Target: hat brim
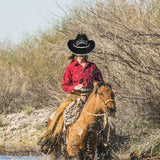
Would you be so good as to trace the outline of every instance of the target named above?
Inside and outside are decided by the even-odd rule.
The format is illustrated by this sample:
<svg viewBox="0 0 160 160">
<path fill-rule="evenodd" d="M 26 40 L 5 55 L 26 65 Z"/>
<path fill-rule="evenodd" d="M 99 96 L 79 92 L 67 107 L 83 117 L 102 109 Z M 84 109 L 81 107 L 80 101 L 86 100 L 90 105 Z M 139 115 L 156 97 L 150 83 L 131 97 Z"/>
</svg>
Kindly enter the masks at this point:
<svg viewBox="0 0 160 160">
<path fill-rule="evenodd" d="M 95 47 L 95 41 L 93 40 L 88 40 L 88 45 L 89 43 L 88 47 L 84 48 L 77 48 L 73 45 L 75 41 L 76 40 L 69 40 L 67 44 L 69 49 L 73 54 L 78 55 L 86 55 L 91 53 L 91 51 L 93 51 Z"/>
</svg>

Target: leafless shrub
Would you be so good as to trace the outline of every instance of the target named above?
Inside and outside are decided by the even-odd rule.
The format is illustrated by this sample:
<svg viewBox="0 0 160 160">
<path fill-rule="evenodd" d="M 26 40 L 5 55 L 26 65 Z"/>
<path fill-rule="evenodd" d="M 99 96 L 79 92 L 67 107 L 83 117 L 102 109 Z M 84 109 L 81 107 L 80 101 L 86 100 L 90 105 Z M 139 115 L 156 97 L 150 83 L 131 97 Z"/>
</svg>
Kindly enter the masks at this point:
<svg viewBox="0 0 160 160">
<path fill-rule="evenodd" d="M 51 35 L 51 31 L 45 31 L 47 32 L 40 35 L 37 37 L 32 37 L 22 42 L 19 45 L 12 48 L 9 47 L 1 48 L 0 53 L 0 65 L 1 69 L 0 76 L 0 92 L 1 90 L 0 99 L 0 113 L 7 113 L 20 111 L 24 106 L 29 105 L 36 109 L 43 107 L 49 107 L 56 108 L 61 103 L 65 93 L 62 92 L 61 83 L 62 76 L 64 71 L 64 66 L 66 66 L 64 58 L 64 54 L 62 54 L 62 50 L 56 45 L 63 37 L 60 38 L 61 34 L 58 35 L 53 31 Z M 59 68 L 59 62 L 62 65 Z"/>
</svg>

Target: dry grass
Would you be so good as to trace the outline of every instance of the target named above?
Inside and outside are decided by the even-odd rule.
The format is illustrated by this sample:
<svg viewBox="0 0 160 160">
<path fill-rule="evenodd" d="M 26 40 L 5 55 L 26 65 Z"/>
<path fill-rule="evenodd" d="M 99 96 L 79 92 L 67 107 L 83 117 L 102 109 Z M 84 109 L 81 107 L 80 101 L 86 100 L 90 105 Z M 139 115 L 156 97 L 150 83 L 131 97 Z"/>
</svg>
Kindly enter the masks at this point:
<svg viewBox="0 0 160 160">
<path fill-rule="evenodd" d="M 148 150 L 154 150 L 154 146 L 160 143 L 159 139 L 160 135 L 159 131 L 160 117 L 160 51 L 160 30 L 160 21 L 159 17 L 160 11 L 160 5 L 158 0 L 142 1 L 140 3 L 132 2 L 126 2 L 122 0 L 103 0 L 100 2 L 91 1 L 83 6 L 72 9 L 70 15 L 62 20 L 61 24 L 54 27 L 47 31 L 25 41 L 13 48 L 9 48 L 5 47 L 0 50 L 0 86 L 1 96 L 0 98 L 1 112 L 11 112 L 22 108 L 27 105 L 37 108 L 45 106 L 56 107 L 62 100 L 65 94 L 62 90 L 61 85 L 61 81 L 64 70 L 68 62 L 63 55 L 68 52 L 66 44 L 68 39 L 75 38 L 77 33 L 86 33 L 90 39 L 96 40 L 96 48 L 94 52 L 88 59 L 95 62 L 103 74 L 105 81 L 111 83 L 117 92 L 116 100 L 117 104 L 117 111 L 116 126 L 123 136 L 129 135 L 131 148 L 139 153 Z"/>
</svg>

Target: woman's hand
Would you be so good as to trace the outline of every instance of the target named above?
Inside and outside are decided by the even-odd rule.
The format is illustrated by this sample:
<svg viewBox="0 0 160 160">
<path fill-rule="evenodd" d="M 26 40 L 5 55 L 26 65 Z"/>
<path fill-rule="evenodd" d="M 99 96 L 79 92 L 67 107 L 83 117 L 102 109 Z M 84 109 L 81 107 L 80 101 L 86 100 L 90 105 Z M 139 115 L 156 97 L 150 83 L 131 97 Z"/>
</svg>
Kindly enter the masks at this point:
<svg viewBox="0 0 160 160">
<path fill-rule="evenodd" d="M 79 84 L 75 86 L 74 89 L 75 90 L 80 90 L 84 87 L 83 86 L 82 84 Z"/>
</svg>

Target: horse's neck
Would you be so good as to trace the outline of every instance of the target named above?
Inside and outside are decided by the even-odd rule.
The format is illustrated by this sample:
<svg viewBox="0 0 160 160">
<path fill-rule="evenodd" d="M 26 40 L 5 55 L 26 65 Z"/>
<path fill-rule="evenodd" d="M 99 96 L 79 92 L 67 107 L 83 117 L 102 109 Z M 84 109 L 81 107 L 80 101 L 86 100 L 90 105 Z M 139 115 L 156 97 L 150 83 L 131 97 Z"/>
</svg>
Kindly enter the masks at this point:
<svg viewBox="0 0 160 160">
<path fill-rule="evenodd" d="M 84 107 L 77 121 L 71 126 L 72 130 L 76 131 L 72 134 L 74 134 L 78 135 L 78 138 L 80 135 L 80 139 L 79 141 L 83 142 L 85 137 L 87 133 L 89 128 L 91 128 L 95 126 L 97 121 L 97 117 L 92 115 L 90 115 L 87 113 L 88 112 L 92 114 L 96 114 L 97 112 L 96 102 L 96 98 L 95 94 L 92 94 L 92 92 L 88 99 L 85 105 L 85 108 Z M 85 109 L 88 111 L 86 112 Z"/>
<path fill-rule="evenodd" d="M 97 118 L 98 117 L 91 115 L 93 114 L 97 114 L 98 112 L 98 110 L 96 106 L 97 105 L 96 102 L 96 95 L 92 93 L 92 95 L 90 95 L 85 105 L 85 109 L 84 107 L 79 118 L 79 120 L 82 120 L 83 118 L 84 123 L 83 123 L 85 128 L 87 128 L 92 125 L 92 124 L 96 122 Z"/>
</svg>

